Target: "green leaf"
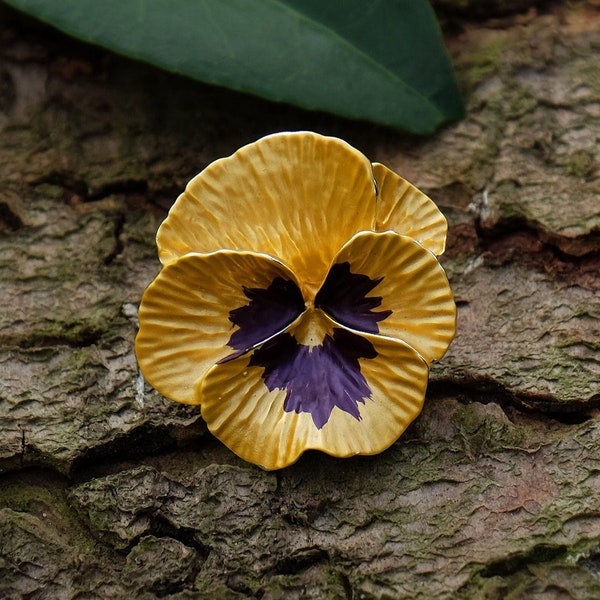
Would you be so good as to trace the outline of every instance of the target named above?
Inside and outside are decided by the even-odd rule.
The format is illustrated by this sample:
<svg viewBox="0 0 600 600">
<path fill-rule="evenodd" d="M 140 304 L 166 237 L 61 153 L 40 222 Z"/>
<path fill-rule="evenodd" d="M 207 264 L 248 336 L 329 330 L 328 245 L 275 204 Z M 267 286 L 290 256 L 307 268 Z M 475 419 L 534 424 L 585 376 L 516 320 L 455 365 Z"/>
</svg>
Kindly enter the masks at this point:
<svg viewBox="0 0 600 600">
<path fill-rule="evenodd" d="M 323 110 L 351 118 L 369 120 L 420 134 L 432 133 L 441 122 L 463 116 L 463 105 L 433 12 L 426 0 L 6 0 L 10 4 L 79 38 L 105 47 L 122 54 L 210 83 L 311 109 Z"/>
</svg>

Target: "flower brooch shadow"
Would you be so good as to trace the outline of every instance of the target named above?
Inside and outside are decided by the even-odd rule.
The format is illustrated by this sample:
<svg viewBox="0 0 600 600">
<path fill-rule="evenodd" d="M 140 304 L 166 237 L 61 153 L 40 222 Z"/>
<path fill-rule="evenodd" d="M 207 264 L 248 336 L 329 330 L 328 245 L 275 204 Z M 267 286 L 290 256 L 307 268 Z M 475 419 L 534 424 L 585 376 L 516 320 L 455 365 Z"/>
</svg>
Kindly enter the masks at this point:
<svg viewBox="0 0 600 600">
<path fill-rule="evenodd" d="M 137 358 L 147 380 L 163 395 L 175 401 L 198 405 L 210 431 L 241 458 L 271 470 L 291 465 L 306 449 L 316 449 L 338 457 L 382 452 L 396 440 L 422 409 L 431 362 L 442 357 L 455 334 L 456 308 L 446 276 L 436 257 L 444 251 L 447 226 L 444 216 L 426 195 L 381 164 L 371 164 L 365 156 L 342 140 L 307 132 L 273 134 L 213 163 L 189 182 L 158 231 L 157 242 L 163 269 L 146 290 L 139 311 L 140 328 L 136 342 Z"/>
</svg>

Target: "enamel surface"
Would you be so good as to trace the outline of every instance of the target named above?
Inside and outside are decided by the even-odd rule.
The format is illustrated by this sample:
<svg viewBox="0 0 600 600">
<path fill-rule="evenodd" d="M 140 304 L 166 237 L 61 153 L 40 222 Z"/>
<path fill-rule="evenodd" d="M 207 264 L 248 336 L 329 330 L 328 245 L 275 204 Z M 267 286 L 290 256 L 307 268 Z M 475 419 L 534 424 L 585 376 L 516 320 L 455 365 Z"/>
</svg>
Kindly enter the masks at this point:
<svg viewBox="0 0 600 600">
<path fill-rule="evenodd" d="M 446 274 L 434 255 L 412 239 L 392 232 L 378 233 L 363 232 L 358 234 L 343 247 L 336 258 L 334 263 L 348 263 L 352 272 L 361 274 L 379 282 L 371 294 L 381 299 L 380 309 L 388 312 L 388 316 L 378 322 L 379 334 L 402 340 L 414 348 L 429 363 L 442 357 L 454 336 L 456 328 L 456 307 Z M 339 322 L 351 326 L 351 322 Z"/>
<path fill-rule="evenodd" d="M 358 231 L 373 229 L 375 221 L 376 199 L 371 164 L 361 153 L 339 139 L 303 132 L 269 136 L 242 148 L 230 157 L 216 161 L 190 181 L 185 191 L 177 200 L 158 232 L 157 240 L 161 262 L 166 263 L 188 252 L 207 252 L 222 248 L 265 252 L 282 260 L 295 272 L 306 297 L 314 294 L 326 275 L 331 259 L 343 243 Z"/>
<path fill-rule="evenodd" d="M 416 240 L 436 255 L 440 255 L 444 252 L 447 232 L 447 221 L 433 201 L 414 186 L 380 163 L 373 163 L 373 172 L 378 188 L 378 199 L 376 223 L 376 231 L 382 231 L 391 230 L 403 235 L 409 236 Z"/>
<path fill-rule="evenodd" d="M 289 403 L 289 389 L 281 387 L 265 385 L 265 367 L 256 363 L 253 357 L 244 356 L 212 368 L 198 386 L 198 395 L 202 397 L 202 414 L 213 434 L 242 458 L 268 469 L 282 468 L 296 461 L 305 450 L 315 449 L 340 457 L 362 454 L 375 454 L 390 446 L 421 411 L 427 383 L 428 367 L 413 349 L 402 342 L 365 334 L 364 340 L 372 346 L 377 358 L 364 357 L 356 359 L 365 382 L 370 391 L 369 396 L 356 403 L 357 413 L 334 406 L 327 421 L 321 428 L 317 427 L 311 412 L 296 411 Z M 331 401 L 326 397 L 320 397 L 325 402 Z"/>
<path fill-rule="evenodd" d="M 323 285 L 315 298 L 315 305 L 339 322 L 350 328 L 369 333 L 379 333 L 379 328 L 377 323 L 390 315 L 391 311 L 373 310 L 383 304 L 380 296 L 368 295 L 372 290 L 380 284 L 383 278 L 373 279 L 361 273 L 353 273 L 349 262 L 339 262 L 333 264 Z"/>
<path fill-rule="evenodd" d="M 167 265 L 147 289 L 144 295 L 139 313 L 140 328 L 136 341 L 136 352 L 140 366 L 149 382 L 166 397 L 183 403 L 196 404 L 199 400 L 194 394 L 194 384 L 213 364 L 231 353 L 230 340 L 236 333 L 236 327 L 229 317 L 231 311 L 248 304 L 248 297 L 239 281 L 244 281 L 248 288 L 267 288 L 278 278 L 293 282 L 293 275 L 279 262 L 267 256 L 254 253 L 235 253 L 228 250 L 207 254 L 188 254 Z M 255 339 L 244 335 L 243 344 L 252 346 L 262 342 L 282 328 L 281 316 L 285 313 L 280 313 L 279 319 L 273 319 L 268 327 L 263 323 L 253 329 Z"/>
</svg>

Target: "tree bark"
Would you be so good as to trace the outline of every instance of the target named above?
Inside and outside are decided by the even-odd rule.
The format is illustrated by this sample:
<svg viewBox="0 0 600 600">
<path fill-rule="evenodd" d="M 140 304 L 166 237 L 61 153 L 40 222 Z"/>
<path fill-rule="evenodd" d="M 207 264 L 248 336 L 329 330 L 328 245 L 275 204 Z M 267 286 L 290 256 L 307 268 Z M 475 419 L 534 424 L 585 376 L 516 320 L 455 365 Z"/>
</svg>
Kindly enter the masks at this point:
<svg viewBox="0 0 600 600">
<path fill-rule="evenodd" d="M 469 3 L 439 2 L 448 44 L 468 106 L 468 117 L 424 141 L 370 125 L 302 111 L 192 82 L 75 42 L 0 6 L 0 277 L 2 288 L 0 375 L 0 597 L 5 598 L 318 598 L 362 599 L 419 598 L 600 598 L 600 172 L 598 156 L 600 133 L 600 7 L 596 1 L 542 4 L 523 13 L 523 2 L 501 3 L 493 18 L 470 20 Z M 133 351 L 137 309 L 143 290 L 159 270 L 153 235 L 185 183 L 208 163 L 269 132 L 305 129 L 340 136 L 422 188 L 437 202 L 450 221 L 449 246 L 443 260 L 459 306 L 458 334 L 448 354 L 434 366 L 424 412 L 395 445 L 378 456 L 342 460 L 311 452 L 283 471 L 265 472 L 238 459 L 208 433 L 197 409 L 169 402 L 143 382 Z"/>
</svg>

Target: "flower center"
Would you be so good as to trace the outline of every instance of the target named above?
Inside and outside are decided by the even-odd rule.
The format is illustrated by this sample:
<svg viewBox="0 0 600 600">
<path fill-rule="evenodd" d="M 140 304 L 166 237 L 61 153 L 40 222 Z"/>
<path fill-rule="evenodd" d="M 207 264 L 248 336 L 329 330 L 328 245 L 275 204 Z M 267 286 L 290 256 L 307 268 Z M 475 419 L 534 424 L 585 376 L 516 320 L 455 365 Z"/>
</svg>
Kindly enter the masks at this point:
<svg viewBox="0 0 600 600">
<path fill-rule="evenodd" d="M 285 329 L 301 317 L 290 332 L 298 343 L 311 349 L 322 344 L 327 335 L 331 337 L 333 329 L 328 317 L 340 324 L 356 331 L 375 334 L 379 332 L 378 322 L 392 314 L 390 310 L 374 311 L 382 302 L 382 297 L 369 295 L 381 281 L 359 273 L 352 273 L 348 261 L 333 265 L 319 291 L 306 299 L 295 282 L 277 276 L 266 289 L 242 287 L 244 294 L 249 300 L 248 304 L 230 311 L 229 320 L 239 328 L 231 335 L 228 345 L 236 350 L 236 356 L 251 350 Z"/>
<path fill-rule="evenodd" d="M 302 316 L 299 322 L 290 332 L 294 337 L 298 343 L 311 349 L 317 346 L 322 346 L 324 340 L 327 335 L 331 336 L 333 333 L 333 327 L 320 309 L 316 309 L 308 306 L 311 303 L 307 303 L 307 311 Z"/>
<path fill-rule="evenodd" d="M 389 316 L 390 311 L 373 311 L 382 304 L 382 297 L 368 295 L 382 280 L 351 272 L 349 263 L 345 262 L 333 266 L 317 294 L 304 295 L 294 282 L 278 277 L 266 289 L 242 288 L 249 304 L 230 311 L 229 320 L 240 328 L 231 335 L 228 345 L 238 351 L 221 361 L 232 360 L 252 350 L 248 366 L 261 366 L 263 381 L 269 390 L 281 389 L 287 391 L 283 409 L 288 412 L 310 413 L 317 428 L 323 428 L 335 407 L 361 420 L 359 405 L 371 398 L 371 391 L 361 371 L 360 360 L 376 358 L 377 353 L 371 342 L 358 332 L 379 333 L 378 322 Z M 342 326 L 335 325 L 332 319 Z"/>
</svg>

